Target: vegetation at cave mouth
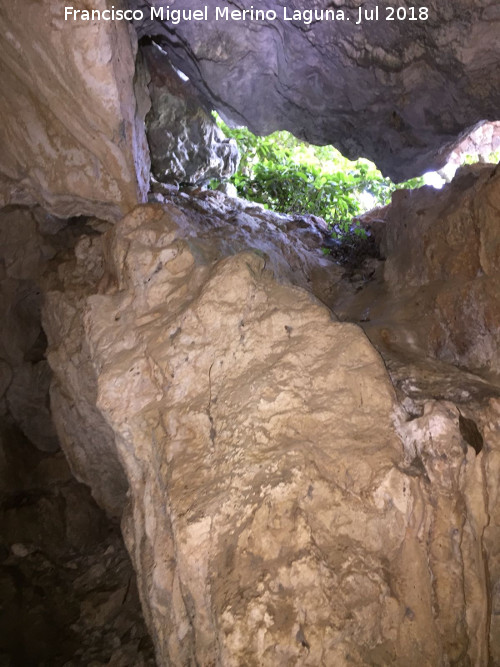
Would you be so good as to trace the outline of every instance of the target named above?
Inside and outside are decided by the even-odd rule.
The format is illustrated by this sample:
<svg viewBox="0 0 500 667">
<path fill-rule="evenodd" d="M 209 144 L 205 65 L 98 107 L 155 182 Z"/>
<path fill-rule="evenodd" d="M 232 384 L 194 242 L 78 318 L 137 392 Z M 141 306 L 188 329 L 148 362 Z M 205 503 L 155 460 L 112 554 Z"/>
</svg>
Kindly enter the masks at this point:
<svg viewBox="0 0 500 667">
<path fill-rule="evenodd" d="M 234 184 L 240 197 L 263 204 L 267 208 L 284 213 L 308 213 L 324 218 L 334 237 L 340 239 L 364 233 L 352 219 L 370 209 L 388 204 L 394 191 L 399 188 L 413 188 L 423 186 L 423 178 L 416 178 L 398 185 L 383 176 L 373 163 L 365 159 L 350 161 L 332 146 L 315 146 L 300 141 L 288 132 L 280 131 L 265 137 L 256 136 L 246 128 L 230 129 L 219 116 L 215 115 L 217 123 L 227 137 L 233 138 L 237 144 L 241 158 L 238 170 L 229 182 Z M 217 187 L 219 182 L 211 182 L 211 187 Z"/>
</svg>

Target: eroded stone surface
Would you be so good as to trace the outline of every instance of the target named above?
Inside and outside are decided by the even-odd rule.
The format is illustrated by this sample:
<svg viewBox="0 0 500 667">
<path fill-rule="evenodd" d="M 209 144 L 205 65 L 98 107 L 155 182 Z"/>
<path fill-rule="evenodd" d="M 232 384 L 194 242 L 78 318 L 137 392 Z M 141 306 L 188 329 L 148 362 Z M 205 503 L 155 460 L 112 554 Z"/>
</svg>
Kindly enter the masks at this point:
<svg viewBox="0 0 500 667">
<path fill-rule="evenodd" d="M 149 88 L 151 99 L 151 109 L 147 117 L 147 135 L 151 156 L 152 173 L 161 182 L 174 182 L 188 184 L 199 184 L 213 179 L 230 178 L 237 169 L 239 158 L 236 143 L 226 138 L 209 113 L 200 106 L 200 102 L 195 90 L 190 82 L 182 81 L 171 65 L 168 56 L 154 45 L 141 48 L 150 78 Z"/>
<path fill-rule="evenodd" d="M 439 174 L 446 180 L 451 180 L 457 169 L 463 164 L 464 160 L 467 156 L 476 156 L 484 163 L 491 162 L 491 156 L 500 149 L 500 122 L 483 123 L 476 129 L 457 146 L 449 157 L 447 165 Z"/>
<path fill-rule="evenodd" d="M 489 520 L 484 531 L 484 543 L 488 559 L 488 572 L 490 579 L 490 611 L 491 615 L 490 634 L 491 663 L 500 664 L 500 526 L 500 508 L 498 482 L 500 475 L 500 446 L 490 447 L 489 456 L 485 461 L 483 471 L 486 491 L 485 496 L 488 503 L 488 516 Z M 488 408 L 482 412 L 478 421 L 486 441 L 498 443 L 500 436 L 500 401 L 492 399 L 489 403 Z M 476 495 L 481 491 L 477 488 Z"/>
<path fill-rule="evenodd" d="M 411 354 L 429 356 L 483 375 L 498 374 L 500 370 L 500 278 L 499 269 L 500 171 L 492 166 L 477 165 L 462 169 L 452 183 L 439 192 L 428 186 L 415 191 L 402 190 L 395 193 L 392 204 L 378 223 L 376 234 L 382 241 L 382 254 L 387 258 L 385 262 L 379 262 L 372 280 L 365 280 L 357 292 L 347 290 L 334 307 L 342 318 L 363 322 L 363 326 L 377 346 L 395 352 L 404 349 Z"/>
<path fill-rule="evenodd" d="M 140 32 L 159 36 L 175 64 L 188 75 L 206 98 L 229 118 L 262 134 L 284 128 L 313 143 L 333 143 L 350 157 L 365 156 L 373 160 L 390 176 L 399 181 L 445 165 L 447 156 L 462 135 L 484 120 L 498 121 L 500 48 L 498 38 L 500 15 L 497 0 L 430 0 L 424 4 L 429 10 L 429 20 L 411 21 L 407 3 L 398 7 L 406 13 L 406 20 L 387 21 L 386 7 L 375 0 L 316 1 L 307 5 L 309 11 L 331 9 L 344 12 L 351 21 L 284 20 L 284 3 L 289 18 L 296 9 L 305 10 L 304 3 L 269 1 L 263 7 L 252 0 L 241 0 L 236 7 L 233 2 L 210 0 L 205 3 L 209 11 L 209 21 L 182 21 L 177 25 L 149 21 L 151 3 L 133 0 L 132 4 L 143 8 L 148 19 L 140 28 Z M 216 6 L 223 10 L 264 9 L 277 11 L 276 21 L 215 20 Z M 174 9 L 199 10 L 198 0 L 183 0 L 174 4 L 156 0 L 153 6 Z M 356 24 L 360 10 L 370 16 L 378 4 L 379 19 Z"/>
<path fill-rule="evenodd" d="M 0 664 L 7 665 L 65 666 L 110 664 L 125 667 L 154 665 L 153 653 L 141 613 L 132 566 L 125 550 L 117 522 L 110 521 L 92 499 L 89 490 L 74 479 L 60 448 L 49 405 L 50 370 L 45 357 L 46 339 L 40 321 L 42 276 L 57 258 L 66 254 L 83 231 L 92 234 L 92 227 L 81 220 L 60 221 L 38 209 L 10 208 L 0 211 L 0 620 Z"/>
<path fill-rule="evenodd" d="M 0 333 L 0 415 L 17 424 L 34 445 L 45 451 L 55 451 L 59 446 L 51 418 L 48 396 L 51 374 L 44 356 L 46 341 L 40 322 L 41 297 L 40 278 L 49 261 L 65 243 L 64 234 L 56 239 L 54 234 L 62 226 L 40 211 L 29 211 L 25 209 L 5 209 L 0 212 L 0 319 L 2 323 Z M 41 231 L 42 226 L 48 234 L 43 235 Z"/>
<path fill-rule="evenodd" d="M 441 660 L 448 660 L 452 664 L 489 664 L 490 647 L 494 656 L 498 653 L 496 638 L 489 647 L 491 611 L 487 602 L 491 594 L 489 564 L 482 552 L 484 532 L 490 521 L 490 513 L 496 509 L 490 504 L 488 495 L 489 473 L 498 474 L 496 459 L 491 450 L 496 451 L 500 443 L 497 432 L 487 439 L 487 451 L 477 451 L 464 439 L 465 432 L 460 423 L 465 419 L 454 405 L 446 402 L 428 401 L 422 416 L 404 424 L 400 428 L 407 458 L 407 473 L 418 481 L 413 489 L 419 501 L 415 503 L 410 527 L 430 536 L 426 556 L 418 561 L 409 560 L 405 576 L 413 576 L 418 583 L 414 588 L 415 599 L 427 598 L 433 611 L 434 622 L 431 631 L 442 646 Z M 424 579 L 413 563 L 425 561 L 432 576 L 432 583 L 428 588 Z M 497 556 L 494 552 L 492 560 L 497 568 Z M 404 549 L 411 548 L 410 544 L 405 544 Z"/>
<path fill-rule="evenodd" d="M 206 261 L 251 249 L 272 266 L 275 278 L 279 281 L 299 286 L 311 291 L 316 297 L 330 307 L 343 287 L 341 283 L 344 271 L 321 252 L 324 244 L 331 237 L 327 225 L 322 219 L 312 215 L 286 215 L 267 211 L 263 206 L 235 197 L 229 197 L 215 191 L 199 191 L 193 194 L 176 193 L 165 196 L 158 194 L 152 196 L 153 200 L 165 203 L 179 228 L 179 233 L 186 237 L 193 252 L 202 254 Z"/>
<path fill-rule="evenodd" d="M 382 360 L 357 326 L 335 321 L 330 311 L 303 289 L 290 284 L 294 272 L 279 261 L 279 236 L 264 216 L 253 219 L 252 240 L 258 246 L 276 236 L 275 254 L 244 246 L 241 230 L 234 247 L 205 232 L 206 227 L 222 225 L 222 218 L 204 222 L 203 211 L 216 205 L 202 199 L 139 208 L 102 236 L 82 237 L 73 259 L 59 267 L 58 276 L 49 281 L 44 320 L 50 344 L 49 360 L 55 372 L 59 426 L 86 433 L 106 423 L 114 442 L 78 441 L 87 458 L 79 464 L 96 498 L 107 499 L 103 489 L 117 463 L 123 468 L 130 490 L 122 525 L 139 579 L 140 594 L 161 664 L 277 665 L 416 664 L 484 664 L 488 663 L 490 596 L 482 536 L 491 515 L 498 442 L 497 427 L 491 417 L 478 422 L 485 444 L 478 452 L 465 440 L 459 409 L 446 400 L 427 403 L 415 420 L 399 407 Z M 497 573 L 496 522 L 488 534 L 488 558 Z M 74 447 L 71 438 L 64 444 L 71 459 Z M 86 356 L 74 355 L 77 340 Z M 74 405 L 79 416 L 64 407 Z"/>
<path fill-rule="evenodd" d="M 500 372 L 500 285 L 498 236 L 500 216 L 500 171 L 494 167 L 463 170 L 440 197 L 431 189 L 422 189 L 413 193 L 398 192 L 387 218 L 385 279 L 392 291 L 415 287 L 414 307 L 424 315 L 427 328 L 424 346 L 437 357 L 464 367 L 496 372 Z M 421 305 L 432 309 L 425 316 Z M 422 339 L 423 327 L 415 333 Z"/>
<path fill-rule="evenodd" d="M 63 20 L 65 3 L 59 1 L 48 3 L 25 2 L 4 4 L 0 13 L 0 111 L 2 118 L 0 129 L 1 158 L 0 163 L 0 204 L 42 205 L 46 210 L 64 218 L 74 215 L 97 215 L 103 218 L 116 219 L 145 199 L 149 186 L 149 156 L 144 129 L 144 117 L 147 111 L 147 94 L 138 83 L 134 88 L 135 68 L 135 37 L 126 24 L 108 21 L 76 22 Z M 97 0 L 92 7 L 101 10 L 112 4 L 104 0 Z M 73 8 L 87 8 L 84 2 L 74 2 Z"/>
<path fill-rule="evenodd" d="M 440 191 L 425 188 L 417 191 L 396 193 L 392 206 L 366 217 L 363 222 L 381 243 L 386 260 L 368 260 L 360 266 L 334 308 L 341 318 L 359 321 L 383 357 L 407 418 L 398 429 L 405 445 L 407 473 L 419 480 L 422 502 L 420 518 L 432 535 L 428 557 L 435 580 L 432 595 L 436 627 L 455 663 L 467 664 L 466 651 L 473 664 L 497 664 L 500 660 L 497 602 L 499 583 L 497 484 L 500 477 L 498 404 L 500 393 L 498 374 L 498 319 L 499 315 L 497 243 L 500 217 L 498 168 L 478 166 L 462 170 L 452 184 Z M 476 628 L 472 635 L 459 630 L 473 620 Z M 454 586 L 460 577 L 463 571 L 463 585 L 458 589 Z M 476 602 L 489 598 L 487 610 Z"/>
</svg>

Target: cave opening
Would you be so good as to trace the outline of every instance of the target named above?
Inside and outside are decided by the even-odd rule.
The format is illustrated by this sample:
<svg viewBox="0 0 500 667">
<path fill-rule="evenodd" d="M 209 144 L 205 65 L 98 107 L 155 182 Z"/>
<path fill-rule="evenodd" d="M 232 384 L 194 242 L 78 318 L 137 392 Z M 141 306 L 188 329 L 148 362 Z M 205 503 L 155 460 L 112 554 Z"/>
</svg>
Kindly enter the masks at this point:
<svg viewBox="0 0 500 667">
<path fill-rule="evenodd" d="M 0 322 L 0 664 L 7 666 L 327 665 L 500 664 L 500 510 L 496 501 L 500 476 L 500 228 L 499 15 L 496 4 L 429 0 L 423 12 L 350 2 L 321 2 L 318 12 L 269 0 L 266 11 L 253 12 L 250 0 L 197 3 L 180 0 L 170 21 L 166 3 L 131 0 L 114 6 L 107 0 L 94 0 L 95 21 L 58 2 L 32 7 L 14 2 L 0 10 Z M 121 19 L 125 6 L 135 14 L 131 24 Z"/>
</svg>

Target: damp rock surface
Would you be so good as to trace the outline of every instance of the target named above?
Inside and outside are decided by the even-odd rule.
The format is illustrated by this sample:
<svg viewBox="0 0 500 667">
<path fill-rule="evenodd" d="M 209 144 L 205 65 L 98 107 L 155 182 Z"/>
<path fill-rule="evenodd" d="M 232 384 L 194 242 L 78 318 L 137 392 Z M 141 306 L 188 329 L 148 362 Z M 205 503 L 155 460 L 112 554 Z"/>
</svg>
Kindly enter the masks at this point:
<svg viewBox="0 0 500 667">
<path fill-rule="evenodd" d="M 199 98 L 191 83 L 181 79 L 172 66 L 167 55 L 154 45 L 141 48 L 149 77 L 149 89 L 151 100 L 151 109 L 146 119 L 148 144 L 150 149 L 152 173 L 159 182 L 191 184 L 205 183 L 211 179 L 221 179 L 230 178 L 236 170 L 239 162 L 238 150 L 235 142 L 226 138 L 216 124 L 209 111 L 201 106 Z"/>
</svg>

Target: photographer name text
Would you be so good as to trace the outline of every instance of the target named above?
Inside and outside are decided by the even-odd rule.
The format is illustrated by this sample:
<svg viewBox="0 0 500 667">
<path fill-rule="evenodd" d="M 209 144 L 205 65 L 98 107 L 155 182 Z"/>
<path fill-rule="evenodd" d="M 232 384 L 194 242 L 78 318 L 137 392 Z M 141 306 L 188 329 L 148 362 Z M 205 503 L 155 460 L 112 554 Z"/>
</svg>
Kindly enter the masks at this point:
<svg viewBox="0 0 500 667">
<path fill-rule="evenodd" d="M 232 21 L 239 22 L 273 22 L 278 20 L 298 22 L 308 25 L 325 21 L 352 22 L 355 26 L 366 22 L 391 21 L 399 21 L 424 22 L 429 19 L 429 8 L 420 6 L 400 7 L 376 6 L 370 9 L 361 7 L 351 14 L 341 9 L 316 10 L 310 9 L 296 9 L 292 10 L 282 6 L 279 12 L 273 9 L 256 9 L 252 7 L 242 10 L 216 6 L 212 7 L 204 6 L 195 10 L 189 9 L 173 9 L 166 7 L 150 7 L 149 13 L 139 9 L 133 10 L 125 10 L 112 8 L 104 10 L 81 10 L 70 7 L 65 7 L 65 21 L 121 21 L 125 20 L 142 22 L 146 20 L 166 22 L 175 25 L 185 22 Z"/>
</svg>

